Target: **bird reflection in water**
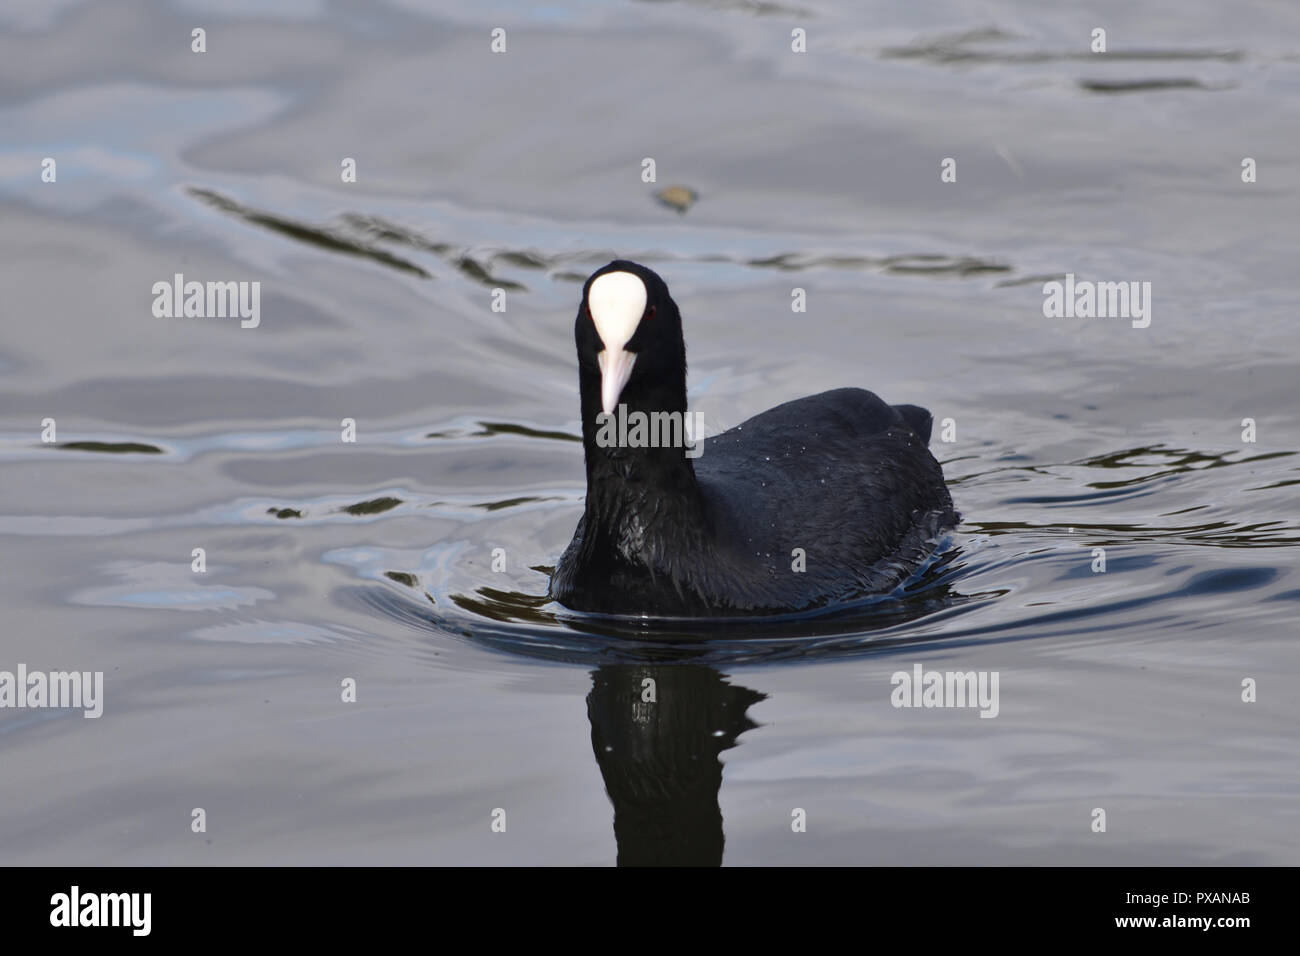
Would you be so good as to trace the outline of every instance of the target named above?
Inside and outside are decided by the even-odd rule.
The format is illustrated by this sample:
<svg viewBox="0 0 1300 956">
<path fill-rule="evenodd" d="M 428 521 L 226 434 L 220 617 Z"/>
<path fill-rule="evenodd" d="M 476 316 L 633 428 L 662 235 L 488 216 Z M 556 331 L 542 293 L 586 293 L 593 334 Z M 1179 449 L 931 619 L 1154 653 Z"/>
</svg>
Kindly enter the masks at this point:
<svg viewBox="0 0 1300 956">
<path fill-rule="evenodd" d="M 593 687 L 587 699 L 594 752 L 613 806 L 618 866 L 719 866 L 723 860 L 724 836 L 719 794 L 722 778 L 721 753 L 734 746 L 739 735 L 757 726 L 745 712 L 766 695 L 730 683 L 711 667 L 693 664 L 620 664 L 602 666 L 592 673 Z"/>
</svg>

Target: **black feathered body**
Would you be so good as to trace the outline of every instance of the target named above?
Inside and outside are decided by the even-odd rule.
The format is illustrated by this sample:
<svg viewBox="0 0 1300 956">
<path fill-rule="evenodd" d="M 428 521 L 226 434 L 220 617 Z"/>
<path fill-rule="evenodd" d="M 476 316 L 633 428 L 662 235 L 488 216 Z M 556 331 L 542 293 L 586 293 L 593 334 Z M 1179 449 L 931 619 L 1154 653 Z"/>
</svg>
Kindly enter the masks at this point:
<svg viewBox="0 0 1300 956">
<path fill-rule="evenodd" d="M 704 442 L 703 455 L 691 460 L 679 449 L 588 449 L 588 498 L 584 515 L 552 578 L 551 596 L 568 607 L 595 612 L 665 616 L 767 614 L 806 610 L 889 590 L 901 583 L 927 555 L 934 537 L 957 520 L 940 466 L 928 450 L 930 414 L 917 406 L 890 406 L 867 390 L 844 388 L 786 402 Z"/>
</svg>

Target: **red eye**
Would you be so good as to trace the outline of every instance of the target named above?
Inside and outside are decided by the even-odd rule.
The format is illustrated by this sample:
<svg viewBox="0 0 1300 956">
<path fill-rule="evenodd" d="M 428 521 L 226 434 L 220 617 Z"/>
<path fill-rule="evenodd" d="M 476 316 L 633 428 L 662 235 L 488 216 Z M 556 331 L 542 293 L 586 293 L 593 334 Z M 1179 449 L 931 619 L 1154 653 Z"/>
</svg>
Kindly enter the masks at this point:
<svg viewBox="0 0 1300 956">
<path fill-rule="evenodd" d="M 653 318 L 656 312 L 656 306 L 651 305 L 647 310 L 643 318 L 645 320 Z"/>
</svg>

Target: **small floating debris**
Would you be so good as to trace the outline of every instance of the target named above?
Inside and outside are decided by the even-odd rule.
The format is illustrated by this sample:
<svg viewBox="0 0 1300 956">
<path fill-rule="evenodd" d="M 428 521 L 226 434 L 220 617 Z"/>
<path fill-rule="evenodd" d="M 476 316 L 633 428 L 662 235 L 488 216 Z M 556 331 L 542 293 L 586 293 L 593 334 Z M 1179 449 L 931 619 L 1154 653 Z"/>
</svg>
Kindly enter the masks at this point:
<svg viewBox="0 0 1300 956">
<path fill-rule="evenodd" d="M 675 210 L 680 213 L 685 213 L 698 199 L 698 192 L 688 187 L 677 185 L 673 185 L 664 188 L 655 194 L 655 198 L 664 205 Z"/>
</svg>

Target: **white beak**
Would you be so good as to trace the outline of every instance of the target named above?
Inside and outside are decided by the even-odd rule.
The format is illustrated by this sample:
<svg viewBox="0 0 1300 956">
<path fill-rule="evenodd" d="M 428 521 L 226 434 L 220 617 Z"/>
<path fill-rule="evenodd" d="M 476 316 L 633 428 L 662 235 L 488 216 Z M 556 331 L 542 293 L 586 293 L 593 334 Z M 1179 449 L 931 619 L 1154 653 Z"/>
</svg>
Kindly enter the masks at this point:
<svg viewBox="0 0 1300 956">
<path fill-rule="evenodd" d="M 614 414 L 622 391 L 630 377 L 637 354 L 620 348 L 615 350 L 607 348 L 599 352 L 597 357 L 601 375 L 601 399 L 603 411 L 607 414 Z"/>
</svg>

